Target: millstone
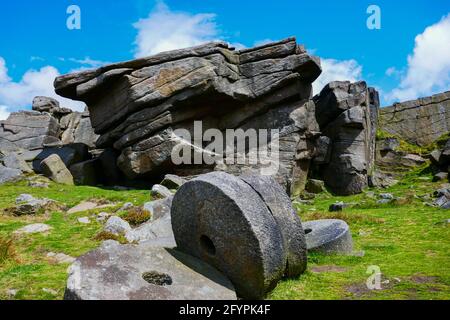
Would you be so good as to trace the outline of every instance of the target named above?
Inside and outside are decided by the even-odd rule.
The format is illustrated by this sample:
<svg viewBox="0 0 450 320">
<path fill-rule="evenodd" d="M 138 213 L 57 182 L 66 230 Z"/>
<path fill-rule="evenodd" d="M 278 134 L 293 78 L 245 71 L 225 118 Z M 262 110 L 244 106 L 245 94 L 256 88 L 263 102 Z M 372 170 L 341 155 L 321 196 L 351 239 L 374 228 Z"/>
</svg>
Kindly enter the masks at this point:
<svg viewBox="0 0 450 320">
<path fill-rule="evenodd" d="M 100 247 L 80 257 L 71 265 L 64 298 L 68 300 L 201 300 L 236 300 L 236 295 L 232 285 L 226 277 L 214 268 L 196 258 L 175 250 L 162 248 L 150 242 L 145 244 L 133 245 L 122 245 L 114 241 L 105 241 Z"/>
<path fill-rule="evenodd" d="M 305 231 L 307 247 L 308 251 L 314 251 L 326 253 L 351 253 L 353 249 L 353 243 L 351 233 L 348 225 L 345 221 L 332 219 L 327 220 L 323 220 L 309 221 L 302 224 Z"/>
<path fill-rule="evenodd" d="M 245 182 L 249 184 L 259 195 L 263 200 L 269 209 L 276 221 L 281 231 L 285 248 L 287 251 L 287 261 L 285 274 L 290 277 L 296 277 L 303 273 L 306 269 L 307 263 L 307 252 L 304 231 L 300 219 L 292 206 L 291 201 L 286 193 L 273 177 L 256 175 L 245 174 L 240 177 Z"/>
<path fill-rule="evenodd" d="M 287 253 L 284 247 L 283 238 L 279 227 L 275 219 L 262 199 L 247 183 L 237 177 L 221 172 L 213 172 L 194 179 L 184 184 L 175 195 L 172 206 L 172 225 L 178 249 L 199 258 L 215 267 L 224 273 L 233 283 L 237 293 L 241 298 L 250 299 L 259 299 L 263 297 L 273 288 L 284 273 L 286 265 Z"/>
</svg>

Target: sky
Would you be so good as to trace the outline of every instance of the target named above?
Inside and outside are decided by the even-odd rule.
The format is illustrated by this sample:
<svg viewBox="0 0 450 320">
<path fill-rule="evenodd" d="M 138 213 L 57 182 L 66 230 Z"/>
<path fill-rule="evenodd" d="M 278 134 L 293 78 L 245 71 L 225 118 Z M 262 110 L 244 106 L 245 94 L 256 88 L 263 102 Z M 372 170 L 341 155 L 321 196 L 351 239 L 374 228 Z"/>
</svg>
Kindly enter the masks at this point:
<svg viewBox="0 0 450 320">
<path fill-rule="evenodd" d="M 450 89 L 450 0 L 444 0 L 370 0 L 323 1 L 285 0 L 240 0 L 167 0 L 163 1 L 141 0 L 32 0 L 1 1 L 0 8 L 0 120 L 6 118 L 10 112 L 30 108 L 33 97 L 39 95 L 56 97 L 63 106 L 78 110 L 85 108 L 82 103 L 58 97 L 53 90 L 54 77 L 62 74 L 98 67 L 104 64 L 137 58 L 168 50 L 195 45 L 214 40 L 224 40 L 238 48 L 250 47 L 293 36 L 312 54 L 322 57 L 323 74 L 313 85 L 315 94 L 328 82 L 336 80 L 365 81 L 379 90 L 383 106 L 440 92 Z M 80 29 L 70 30 L 66 23 L 71 14 L 66 11 L 71 4 L 80 8 Z M 366 11 L 370 5 L 376 5 L 380 10 L 380 29 L 368 29 L 367 21 L 371 14 Z"/>
</svg>

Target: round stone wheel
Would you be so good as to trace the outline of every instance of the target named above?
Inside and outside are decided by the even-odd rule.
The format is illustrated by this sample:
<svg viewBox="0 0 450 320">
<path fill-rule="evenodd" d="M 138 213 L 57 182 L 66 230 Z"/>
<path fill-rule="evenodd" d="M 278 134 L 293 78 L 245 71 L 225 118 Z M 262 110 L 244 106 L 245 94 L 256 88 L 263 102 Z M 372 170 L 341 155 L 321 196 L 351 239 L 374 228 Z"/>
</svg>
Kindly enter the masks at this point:
<svg viewBox="0 0 450 320">
<path fill-rule="evenodd" d="M 184 184 L 174 196 L 171 213 L 173 230 L 178 249 L 201 259 L 221 271 L 232 281 L 239 297 L 246 299 L 260 299 L 273 289 L 284 274 L 287 256 L 280 229 L 275 219 L 262 199 L 248 184 L 238 178 L 223 172 L 213 172 L 194 179 Z"/>
<path fill-rule="evenodd" d="M 117 242 L 109 240 L 104 242 L 100 247 L 78 258 L 70 267 L 64 299 L 69 300 L 219 300 L 233 300 L 237 298 L 232 284 L 222 273 L 199 259 L 173 249 L 158 247 L 158 241 L 135 245 L 121 245 Z"/>
<path fill-rule="evenodd" d="M 333 219 L 328 219 L 324 220 L 309 221 L 302 224 L 305 231 L 307 247 L 308 251 L 313 251 L 327 253 L 342 253 L 347 254 L 353 252 L 353 242 L 350 230 L 348 225 L 345 221 Z"/>
<path fill-rule="evenodd" d="M 287 252 L 286 270 L 285 273 L 287 277 L 296 277 L 305 272 L 307 265 L 307 251 L 304 230 L 299 217 L 293 207 L 290 199 L 284 190 L 274 178 L 270 176 L 265 176 L 250 174 L 245 174 L 239 177 L 251 186 L 263 200 L 269 209 L 276 221 L 281 231 L 285 248 Z"/>
</svg>

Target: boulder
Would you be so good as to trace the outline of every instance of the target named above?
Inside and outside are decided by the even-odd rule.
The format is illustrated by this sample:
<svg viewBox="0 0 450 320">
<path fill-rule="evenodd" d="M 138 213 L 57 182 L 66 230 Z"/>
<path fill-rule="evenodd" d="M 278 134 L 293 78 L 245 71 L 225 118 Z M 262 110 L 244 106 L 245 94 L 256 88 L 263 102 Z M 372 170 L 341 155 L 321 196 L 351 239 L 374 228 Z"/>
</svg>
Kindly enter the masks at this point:
<svg viewBox="0 0 450 320">
<path fill-rule="evenodd" d="M 59 211 L 65 208 L 53 200 L 44 198 L 42 199 L 36 198 L 31 195 L 27 194 L 22 194 L 16 198 L 16 206 L 9 208 L 5 209 L 5 212 L 12 215 L 17 216 L 31 215 L 49 213 L 55 211 Z"/>
<path fill-rule="evenodd" d="M 343 202 L 337 202 L 335 203 L 330 205 L 329 210 L 331 212 L 336 212 L 343 211 L 343 209 L 347 208 L 349 205 Z"/>
<path fill-rule="evenodd" d="M 236 300 L 236 295 L 232 285 L 226 277 L 207 264 L 195 258 L 172 249 L 167 249 L 156 246 L 152 243 L 136 245 L 121 245 L 113 241 L 105 241 L 100 247 L 78 258 L 70 268 L 64 299 L 69 300 Z"/>
<path fill-rule="evenodd" d="M 167 187 L 167 188 L 172 190 L 176 190 L 183 185 L 186 181 L 185 179 L 176 175 L 170 174 L 166 174 L 161 184 L 161 185 Z"/>
<path fill-rule="evenodd" d="M 74 184 L 72 175 L 63 162 L 57 154 L 53 154 L 41 162 L 41 167 L 44 175 L 52 180 L 57 183 L 69 185 L 73 185 Z"/>
<path fill-rule="evenodd" d="M 75 185 L 88 185 L 93 186 L 97 185 L 99 181 L 98 174 L 103 172 L 99 171 L 101 168 L 98 159 L 90 160 L 74 164 L 70 166 L 69 170 L 73 177 Z"/>
<path fill-rule="evenodd" d="M 172 196 L 172 192 L 166 187 L 158 184 L 154 184 L 151 190 L 151 193 L 152 197 L 159 198 L 165 198 L 170 197 Z"/>
<path fill-rule="evenodd" d="M 297 44 L 295 38 L 288 39 L 253 48 L 238 51 L 223 42 L 213 42 L 194 47 L 161 53 L 147 58 L 107 65 L 95 70 L 84 71 L 58 77 L 55 81 L 55 90 L 60 95 L 87 103 L 93 128 L 100 136 L 96 143 L 98 148 L 113 148 L 121 154 L 116 161 L 120 169 L 129 179 L 148 178 L 157 178 L 169 173 L 184 176 L 195 176 L 203 173 L 220 170 L 239 175 L 248 168 L 271 170 L 279 183 L 283 185 L 288 192 L 305 184 L 308 166 L 302 163 L 311 161 L 318 129 L 314 114 L 314 104 L 309 101 L 312 91 L 312 83 L 321 73 L 319 58 L 310 56 L 303 47 Z M 279 131 L 279 137 L 273 132 L 267 132 L 266 142 L 261 142 L 262 148 L 283 150 L 273 154 L 281 159 L 253 162 L 248 159 L 259 151 L 254 147 L 242 150 L 238 147 L 232 152 L 234 157 L 244 161 L 224 164 L 223 159 L 230 151 L 223 145 L 215 154 L 221 155 L 212 159 L 211 163 L 204 161 L 193 166 L 187 161 L 181 167 L 172 161 L 173 148 L 182 146 L 193 153 L 208 156 L 212 153 L 201 145 L 192 146 L 195 120 L 202 121 L 201 135 L 211 129 L 215 129 L 224 134 L 227 129 L 262 129 Z M 279 164 L 279 170 L 273 169 L 273 164 Z"/>
<path fill-rule="evenodd" d="M 309 179 L 306 186 L 306 191 L 314 194 L 318 194 L 321 193 L 325 191 L 325 185 L 324 181 L 315 179 Z"/>
<path fill-rule="evenodd" d="M 116 216 L 111 216 L 107 221 L 104 227 L 104 231 L 109 232 L 115 235 L 123 235 L 125 234 L 132 229 L 129 223 L 126 221 Z"/>
<path fill-rule="evenodd" d="M 347 81 L 336 81 L 330 83 L 313 99 L 316 106 L 316 117 L 324 136 L 328 137 L 332 143 L 330 147 L 330 157 L 329 161 L 316 170 L 322 177 L 329 189 L 334 193 L 340 195 L 348 195 L 360 193 L 367 187 L 375 165 L 375 139 L 379 101 L 378 95 L 373 88 L 368 88 L 365 82 L 351 83 Z M 319 160 L 319 164 L 324 162 Z"/>
<path fill-rule="evenodd" d="M 233 283 L 239 296 L 246 299 L 259 299 L 263 297 L 274 287 L 284 274 L 286 270 L 288 253 L 282 233 L 277 221 L 281 216 L 290 217 L 292 212 L 281 213 L 284 204 L 274 202 L 270 206 L 276 209 L 276 213 L 272 214 L 262 195 L 258 194 L 253 187 L 243 180 L 234 176 L 221 172 L 215 172 L 200 176 L 187 182 L 178 190 L 173 199 L 171 213 L 173 230 L 178 249 L 201 259 L 224 273 Z M 290 221 L 298 221 L 291 217 Z M 286 203 L 291 203 L 287 197 Z"/>
<path fill-rule="evenodd" d="M 15 231 L 14 234 L 20 235 L 23 234 L 27 234 L 44 233 L 48 232 L 53 229 L 52 227 L 46 224 L 40 223 L 36 223 L 38 224 L 31 224 L 23 227 Z"/>
<path fill-rule="evenodd" d="M 346 222 L 341 220 L 330 219 L 328 220 L 320 220 L 304 222 L 303 227 L 305 231 L 308 251 L 314 252 L 331 253 L 339 253 L 348 254 L 352 252 L 353 248 L 353 242 L 349 227 Z"/>
<path fill-rule="evenodd" d="M 34 171 L 31 168 L 27 163 L 21 156 L 14 152 L 13 152 L 5 154 L 2 159 L 3 163 L 4 166 L 8 168 L 15 169 L 19 170 L 24 173 L 30 173 Z"/>
<path fill-rule="evenodd" d="M 145 203 L 143 207 L 144 209 L 145 210 L 150 212 L 152 217 L 152 221 L 156 220 L 165 216 L 170 215 L 171 208 L 173 199 L 173 195 L 164 199 L 161 199 Z"/>
<path fill-rule="evenodd" d="M 22 171 L 15 169 L 8 168 L 0 164 L 0 185 L 5 183 L 14 181 L 20 178 L 22 174 Z"/>
</svg>

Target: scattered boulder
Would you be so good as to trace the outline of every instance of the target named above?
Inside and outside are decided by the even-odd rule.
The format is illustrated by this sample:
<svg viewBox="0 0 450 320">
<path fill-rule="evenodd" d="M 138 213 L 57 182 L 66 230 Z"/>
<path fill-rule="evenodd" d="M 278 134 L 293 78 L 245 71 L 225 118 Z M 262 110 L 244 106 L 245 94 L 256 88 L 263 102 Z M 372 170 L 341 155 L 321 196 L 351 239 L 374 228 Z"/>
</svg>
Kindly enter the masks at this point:
<svg viewBox="0 0 450 320">
<path fill-rule="evenodd" d="M 314 252 L 315 251 L 325 253 L 341 253 L 348 254 L 353 251 L 353 242 L 349 227 L 346 222 L 341 220 L 330 219 L 328 220 L 320 220 L 304 222 L 303 227 L 305 231 L 308 251 Z"/>
<path fill-rule="evenodd" d="M 46 176 L 52 180 L 57 183 L 69 185 L 74 185 L 73 176 L 67 168 L 64 163 L 61 159 L 57 154 L 53 154 L 41 162 L 41 167 L 44 174 Z"/>
<path fill-rule="evenodd" d="M 54 261 L 59 264 L 69 264 L 73 263 L 76 259 L 63 253 L 58 253 L 51 252 L 47 253 L 47 258 L 48 258 L 52 261 Z"/>
<path fill-rule="evenodd" d="M 31 224 L 23 227 L 15 231 L 14 234 L 20 235 L 21 234 L 27 234 L 44 233 L 48 232 L 53 229 L 52 227 L 46 224 L 40 223 L 36 223 L 38 224 Z"/>
<path fill-rule="evenodd" d="M 436 174 L 435 174 L 433 178 L 433 182 L 448 181 L 449 176 L 448 172 L 441 172 Z"/>
<path fill-rule="evenodd" d="M 6 183 L 6 182 L 10 182 L 18 180 L 22 175 L 22 171 L 15 169 L 8 168 L 0 164 L 0 185 Z"/>
<path fill-rule="evenodd" d="M 111 233 L 115 235 L 125 235 L 127 232 L 132 230 L 132 229 L 128 222 L 116 216 L 111 216 L 107 221 L 104 227 L 104 230 Z"/>
<path fill-rule="evenodd" d="M 145 211 L 146 210 L 150 212 L 152 217 L 152 221 L 156 220 L 165 216 L 171 215 L 170 214 L 172 204 L 173 196 L 170 196 L 170 197 L 145 203 L 143 207 Z"/>
<path fill-rule="evenodd" d="M 4 210 L 7 213 L 16 216 L 32 215 L 48 213 L 54 211 L 59 211 L 64 209 L 64 207 L 53 200 L 44 198 L 45 199 L 40 199 L 36 198 L 31 195 L 27 194 L 22 194 L 16 198 L 16 206 Z"/>
<path fill-rule="evenodd" d="M 81 217 L 77 219 L 79 223 L 84 224 L 90 224 L 91 221 L 90 221 L 89 217 Z"/>
<path fill-rule="evenodd" d="M 159 198 L 165 198 L 169 197 L 173 195 L 171 191 L 166 187 L 158 184 L 155 184 L 152 188 L 151 193 L 152 197 Z"/>
<path fill-rule="evenodd" d="M 3 165 L 8 168 L 15 169 L 19 170 L 24 173 L 32 173 L 33 171 L 32 169 L 24 159 L 16 153 L 14 152 L 10 152 L 3 156 L 2 161 L 3 161 Z"/>
<path fill-rule="evenodd" d="M 306 185 L 306 191 L 314 194 L 318 194 L 324 192 L 325 190 L 325 185 L 324 181 L 315 179 L 309 179 Z"/>
<path fill-rule="evenodd" d="M 226 277 L 207 264 L 195 258 L 175 250 L 158 247 L 151 243 L 136 245 L 121 245 L 114 241 L 105 241 L 100 247 L 78 258 L 70 268 L 64 299 L 69 300 L 203 300 L 236 300 L 236 295 L 232 285 Z"/>
<path fill-rule="evenodd" d="M 185 179 L 180 177 L 176 175 L 170 174 L 166 174 L 161 184 L 161 185 L 167 187 L 167 188 L 172 190 L 176 190 L 183 185 L 186 181 Z"/>
</svg>

